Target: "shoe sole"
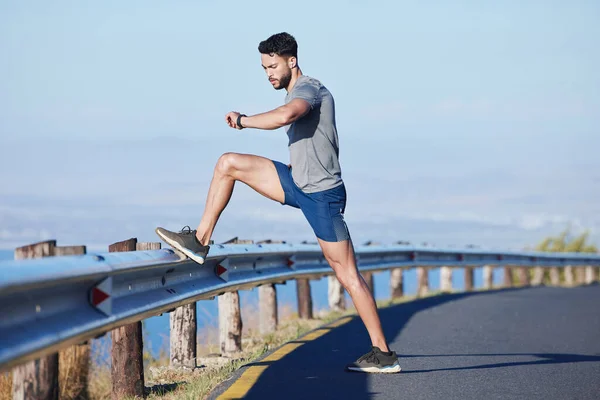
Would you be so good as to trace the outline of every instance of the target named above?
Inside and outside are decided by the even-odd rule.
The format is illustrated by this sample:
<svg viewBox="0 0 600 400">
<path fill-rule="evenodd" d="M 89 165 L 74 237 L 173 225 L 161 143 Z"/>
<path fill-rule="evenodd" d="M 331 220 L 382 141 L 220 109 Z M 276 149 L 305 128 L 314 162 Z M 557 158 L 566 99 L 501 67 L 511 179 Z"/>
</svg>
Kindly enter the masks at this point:
<svg viewBox="0 0 600 400">
<path fill-rule="evenodd" d="M 401 371 L 401 367 L 398 363 L 394 363 L 392 366 L 384 367 L 367 367 L 363 368 L 357 367 L 348 367 L 347 369 L 351 371 L 361 372 L 374 373 L 396 373 Z"/>
<path fill-rule="evenodd" d="M 198 263 L 203 264 L 205 260 L 204 258 L 194 253 L 180 245 L 179 243 L 167 237 L 158 231 L 156 231 L 157 235 L 163 240 L 171 246 L 189 258 Z"/>
</svg>

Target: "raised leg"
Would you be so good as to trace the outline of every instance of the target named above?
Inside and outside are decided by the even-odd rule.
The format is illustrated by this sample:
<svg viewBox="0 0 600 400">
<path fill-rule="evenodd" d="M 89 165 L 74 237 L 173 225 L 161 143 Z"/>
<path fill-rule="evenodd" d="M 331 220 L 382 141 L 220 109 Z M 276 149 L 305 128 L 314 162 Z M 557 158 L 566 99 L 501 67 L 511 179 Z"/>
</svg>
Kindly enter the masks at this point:
<svg viewBox="0 0 600 400">
<path fill-rule="evenodd" d="M 246 184 L 259 193 L 268 198 L 283 203 L 285 199 L 284 192 L 280 182 L 276 168 L 272 161 L 264 157 L 249 154 L 225 153 L 219 159 L 215 167 L 213 177 L 209 189 L 203 215 L 196 232 L 197 239 L 204 245 L 209 242 L 220 215 L 227 205 L 232 195 L 235 182 L 240 181 Z"/>
<path fill-rule="evenodd" d="M 351 240 L 347 240 L 339 242 L 328 242 L 318 239 L 324 255 L 329 264 L 335 272 L 337 277 L 340 282 L 348 292 L 369 334 L 373 346 L 378 347 L 381 351 L 385 352 L 389 351 L 383 332 L 375 301 L 370 290 L 357 268 L 354 251 Z"/>
</svg>

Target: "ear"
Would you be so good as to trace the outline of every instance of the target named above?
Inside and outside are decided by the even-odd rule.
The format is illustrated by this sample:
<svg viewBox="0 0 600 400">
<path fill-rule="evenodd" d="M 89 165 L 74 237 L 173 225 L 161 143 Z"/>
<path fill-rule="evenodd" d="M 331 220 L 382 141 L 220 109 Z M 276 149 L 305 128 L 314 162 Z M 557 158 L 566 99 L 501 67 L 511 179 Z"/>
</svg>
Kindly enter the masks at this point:
<svg viewBox="0 0 600 400">
<path fill-rule="evenodd" d="M 288 65 L 290 68 L 294 68 L 297 64 L 297 60 L 295 56 L 294 58 L 293 56 L 288 59 Z"/>
</svg>

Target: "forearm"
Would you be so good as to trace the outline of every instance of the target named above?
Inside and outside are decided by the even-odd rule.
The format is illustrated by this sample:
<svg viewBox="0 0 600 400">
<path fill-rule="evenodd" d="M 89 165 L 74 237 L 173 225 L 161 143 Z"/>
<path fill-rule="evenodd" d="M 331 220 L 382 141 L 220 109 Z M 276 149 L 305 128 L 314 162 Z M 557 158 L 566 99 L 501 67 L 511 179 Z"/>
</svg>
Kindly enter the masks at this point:
<svg viewBox="0 0 600 400">
<path fill-rule="evenodd" d="M 280 107 L 271 111 L 250 116 L 242 116 L 240 120 L 241 125 L 245 128 L 253 128 L 267 130 L 274 130 L 289 124 L 290 122 L 288 113 Z"/>
</svg>

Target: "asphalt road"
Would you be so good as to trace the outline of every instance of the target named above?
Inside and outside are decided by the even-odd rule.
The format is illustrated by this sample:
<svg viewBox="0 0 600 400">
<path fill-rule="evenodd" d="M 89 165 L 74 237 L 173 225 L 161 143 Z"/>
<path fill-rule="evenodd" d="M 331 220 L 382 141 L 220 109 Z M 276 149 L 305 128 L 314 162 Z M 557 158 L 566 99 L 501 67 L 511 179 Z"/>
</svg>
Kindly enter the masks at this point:
<svg viewBox="0 0 600 400">
<path fill-rule="evenodd" d="M 270 364 L 244 398 L 253 399 L 496 399 L 600 399 L 600 285 L 572 288 L 544 287 L 437 296 L 380 310 L 384 330 L 391 347 L 399 354 L 403 371 L 397 374 L 368 374 L 344 371 L 344 365 L 369 350 L 370 342 L 360 319 L 356 318 L 313 341 L 309 341 L 280 360 Z M 220 386 L 209 398 L 214 399 L 230 385 L 233 380 Z M 245 371 L 245 367 L 237 373 L 236 378 Z"/>
</svg>

